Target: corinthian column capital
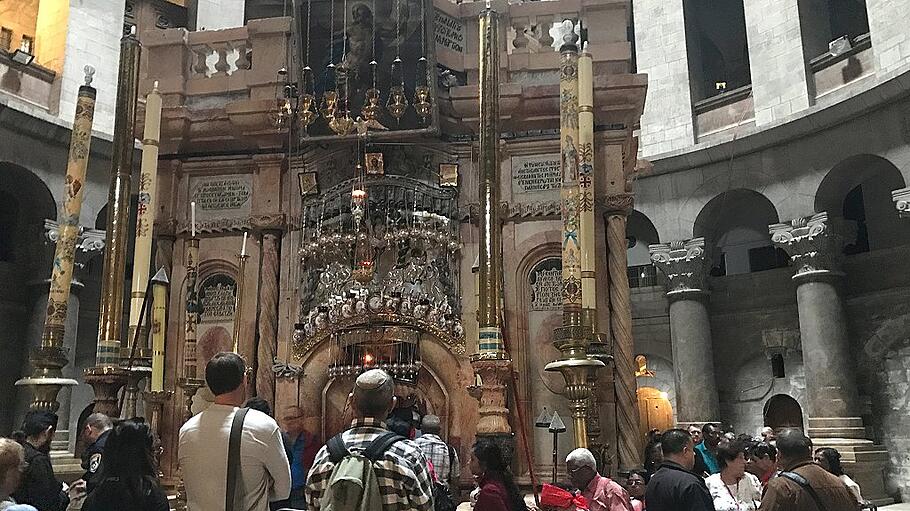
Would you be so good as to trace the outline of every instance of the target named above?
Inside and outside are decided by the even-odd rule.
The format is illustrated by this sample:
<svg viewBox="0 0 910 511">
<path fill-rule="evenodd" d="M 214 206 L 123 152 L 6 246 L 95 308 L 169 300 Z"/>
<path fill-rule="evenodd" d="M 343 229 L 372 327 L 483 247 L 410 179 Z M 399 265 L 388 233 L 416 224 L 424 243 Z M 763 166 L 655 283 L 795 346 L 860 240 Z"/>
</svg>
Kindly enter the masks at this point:
<svg viewBox="0 0 910 511">
<path fill-rule="evenodd" d="M 795 218 L 788 223 L 773 224 L 768 227 L 774 245 L 786 251 L 794 265 L 795 269 L 794 280 L 817 278 L 842 275 L 840 268 L 842 249 L 842 239 L 826 212 L 822 212 L 806 217 Z"/>
<path fill-rule="evenodd" d="M 901 218 L 910 218 L 910 187 L 904 187 L 906 188 L 897 189 L 892 191 L 892 199 Z"/>
<path fill-rule="evenodd" d="M 704 238 L 700 237 L 687 240 L 679 240 L 668 243 L 649 245 L 652 263 L 665 274 L 668 280 L 667 287 L 667 297 L 672 298 L 677 298 L 692 294 L 707 294 L 707 277 L 708 260 L 704 245 Z"/>
</svg>

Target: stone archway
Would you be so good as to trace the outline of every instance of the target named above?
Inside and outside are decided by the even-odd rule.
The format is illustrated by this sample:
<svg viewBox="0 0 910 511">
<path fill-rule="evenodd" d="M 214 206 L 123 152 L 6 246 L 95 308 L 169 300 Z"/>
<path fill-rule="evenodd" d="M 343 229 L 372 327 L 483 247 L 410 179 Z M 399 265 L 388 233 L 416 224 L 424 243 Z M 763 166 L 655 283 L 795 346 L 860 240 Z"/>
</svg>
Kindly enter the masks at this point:
<svg viewBox="0 0 910 511">
<path fill-rule="evenodd" d="M 804 419 L 802 410 L 799 404 L 793 397 L 783 394 L 778 394 L 773 396 L 765 403 L 763 416 L 765 425 L 771 427 L 775 430 L 786 427 L 796 427 L 800 429 L 804 429 Z"/>
</svg>

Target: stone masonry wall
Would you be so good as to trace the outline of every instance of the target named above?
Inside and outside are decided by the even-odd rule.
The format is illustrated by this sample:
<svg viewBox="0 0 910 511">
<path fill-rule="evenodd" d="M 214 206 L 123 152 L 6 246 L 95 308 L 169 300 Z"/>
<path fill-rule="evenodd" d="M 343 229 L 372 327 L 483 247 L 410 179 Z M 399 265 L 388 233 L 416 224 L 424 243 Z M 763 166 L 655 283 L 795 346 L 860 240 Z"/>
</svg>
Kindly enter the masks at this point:
<svg viewBox="0 0 910 511">
<path fill-rule="evenodd" d="M 910 382 L 910 337 L 892 348 L 882 362 L 878 376 L 878 399 L 873 401 L 874 415 L 880 418 L 882 441 L 889 451 L 891 464 L 888 473 L 891 483 L 897 483 L 902 501 L 910 503 Z M 893 487 L 888 489 L 894 491 Z"/>
<path fill-rule="evenodd" d="M 752 81 L 756 124 L 760 126 L 778 121 L 809 106 L 809 91 L 807 85 L 806 67 L 802 50 L 798 0 L 744 0 L 745 17 L 749 21 L 746 25 Z"/>
<path fill-rule="evenodd" d="M 112 135 L 113 131 L 117 90 L 120 43 L 125 8 L 123 3 L 111 2 L 107 0 L 71 0 L 65 54 L 62 76 L 58 77 L 61 87 L 59 117 L 69 124 L 73 122 L 78 89 L 84 82 L 84 66 L 90 65 L 96 69 L 93 86 L 98 90 L 93 130 Z"/>
<path fill-rule="evenodd" d="M 907 20 L 910 16 L 910 3 L 905 0 L 867 0 L 866 2 L 873 48 L 876 62 L 876 72 L 880 74 L 887 74 L 899 70 L 906 70 L 910 64 L 910 36 L 906 29 Z"/>
<path fill-rule="evenodd" d="M 217 30 L 227 28 L 238 27 L 244 25 L 244 0 L 198 0 L 196 26 L 198 30 Z"/>
<path fill-rule="evenodd" d="M 684 148 L 693 144 L 694 138 L 691 98 L 686 50 L 685 24 L 682 0 L 636 0 L 635 5 L 635 30 L 638 73 L 648 73 L 649 81 L 645 109 L 641 122 L 640 148 L 644 157 Z"/>
</svg>

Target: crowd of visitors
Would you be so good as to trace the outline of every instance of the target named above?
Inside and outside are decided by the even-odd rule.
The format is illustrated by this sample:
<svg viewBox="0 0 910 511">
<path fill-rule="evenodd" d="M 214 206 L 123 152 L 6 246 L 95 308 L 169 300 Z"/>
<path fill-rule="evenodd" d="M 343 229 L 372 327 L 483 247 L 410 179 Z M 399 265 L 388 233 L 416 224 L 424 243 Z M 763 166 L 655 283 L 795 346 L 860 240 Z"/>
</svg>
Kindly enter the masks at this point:
<svg viewBox="0 0 910 511">
<path fill-rule="evenodd" d="M 205 379 L 215 401 L 180 429 L 177 458 L 185 487 L 188 511 L 263 511 L 270 510 L 359 511 L 453 511 L 461 501 L 461 465 L 456 450 L 445 441 L 439 416 L 412 417 L 397 409 L 393 377 L 381 370 L 368 370 L 357 378 L 347 401 L 353 417 L 350 427 L 322 444 L 299 406 L 287 407 L 277 423 L 267 400 L 256 398 L 246 400 L 247 370 L 244 360 L 234 353 L 218 353 L 207 363 Z M 813 451 L 812 441 L 799 429 L 762 429 L 757 439 L 711 423 L 649 432 L 643 470 L 632 470 L 621 484 L 599 473 L 595 456 L 583 447 L 570 452 L 565 461 L 566 482 L 543 485 L 539 494 L 540 511 L 856 511 L 865 506 L 858 484 L 843 471 L 840 452 L 827 446 Z M 14 439 L 0 438 L 0 511 L 112 511 L 117 510 L 166 511 L 170 505 L 158 479 L 157 456 L 160 446 L 144 419 L 112 420 L 99 412 L 89 415 L 80 436 L 88 446 L 82 456 L 83 477 L 68 486 L 55 478 L 49 454 L 58 419 L 52 412 L 30 411 Z M 474 511 L 528 511 L 534 508 L 519 491 L 502 444 L 490 438 L 479 438 L 472 448 L 469 466 L 475 484 L 469 500 Z"/>
</svg>

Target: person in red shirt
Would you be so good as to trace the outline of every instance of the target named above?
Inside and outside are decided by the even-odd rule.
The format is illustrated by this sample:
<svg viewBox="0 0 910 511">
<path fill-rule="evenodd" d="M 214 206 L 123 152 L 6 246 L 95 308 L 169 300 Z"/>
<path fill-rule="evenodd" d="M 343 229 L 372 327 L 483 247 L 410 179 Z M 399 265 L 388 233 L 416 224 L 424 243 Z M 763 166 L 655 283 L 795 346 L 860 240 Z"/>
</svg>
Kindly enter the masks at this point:
<svg viewBox="0 0 910 511">
<path fill-rule="evenodd" d="M 751 448 L 748 453 L 746 470 L 759 478 L 763 489 L 766 487 L 768 482 L 777 472 L 776 464 L 777 454 L 777 449 L 772 445 L 766 442 L 761 442 Z"/>
<path fill-rule="evenodd" d="M 587 501 L 591 511 L 633 511 L 629 494 L 617 483 L 606 477 L 601 476 L 596 470 L 596 461 L 592 453 L 587 448 L 578 448 L 571 452 L 566 459 L 567 471 L 573 485 L 580 489 Z"/>
<path fill-rule="evenodd" d="M 523 499 L 516 485 L 507 463 L 503 457 L 501 448 L 493 441 L 489 439 L 479 439 L 473 447 L 470 468 L 476 479 L 480 490 L 473 511 L 528 511 Z"/>
</svg>

